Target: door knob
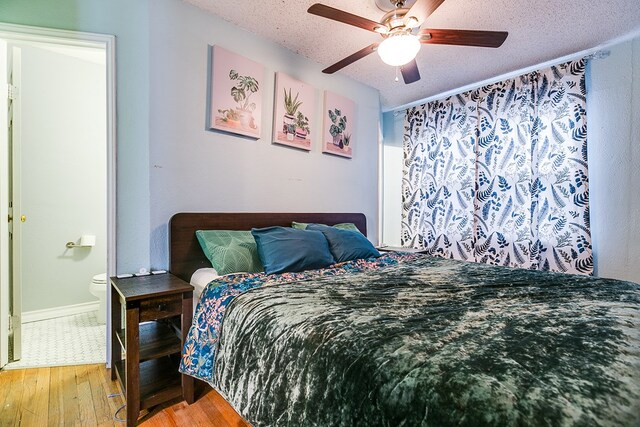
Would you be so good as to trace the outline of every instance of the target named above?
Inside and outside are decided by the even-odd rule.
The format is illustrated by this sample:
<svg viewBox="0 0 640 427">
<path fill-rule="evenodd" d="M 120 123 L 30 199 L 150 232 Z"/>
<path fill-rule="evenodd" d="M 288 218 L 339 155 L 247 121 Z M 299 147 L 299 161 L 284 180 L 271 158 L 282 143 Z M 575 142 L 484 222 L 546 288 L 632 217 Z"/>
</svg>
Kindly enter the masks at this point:
<svg viewBox="0 0 640 427">
<path fill-rule="evenodd" d="M 25 215 L 21 215 L 20 219 L 22 223 L 23 222 L 26 222 L 26 217 Z"/>
</svg>

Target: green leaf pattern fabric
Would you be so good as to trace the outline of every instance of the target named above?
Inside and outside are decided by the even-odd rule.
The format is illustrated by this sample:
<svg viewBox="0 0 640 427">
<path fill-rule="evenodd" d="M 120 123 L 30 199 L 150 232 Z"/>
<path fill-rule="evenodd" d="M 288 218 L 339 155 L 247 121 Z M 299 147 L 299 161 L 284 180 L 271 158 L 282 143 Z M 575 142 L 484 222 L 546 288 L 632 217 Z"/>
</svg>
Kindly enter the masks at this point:
<svg viewBox="0 0 640 427">
<path fill-rule="evenodd" d="M 585 59 L 531 73 L 406 110 L 404 144 L 402 245 L 426 249 L 432 255 L 499 265 L 573 273 L 593 274 L 593 263 L 589 217 L 589 201 L 586 126 Z"/>
<path fill-rule="evenodd" d="M 250 231 L 210 230 L 197 230 L 196 235 L 198 240 L 213 268 L 221 275 L 239 272 L 253 273 L 263 271 L 263 267 L 261 263 L 258 255 L 256 242 Z"/>
</svg>

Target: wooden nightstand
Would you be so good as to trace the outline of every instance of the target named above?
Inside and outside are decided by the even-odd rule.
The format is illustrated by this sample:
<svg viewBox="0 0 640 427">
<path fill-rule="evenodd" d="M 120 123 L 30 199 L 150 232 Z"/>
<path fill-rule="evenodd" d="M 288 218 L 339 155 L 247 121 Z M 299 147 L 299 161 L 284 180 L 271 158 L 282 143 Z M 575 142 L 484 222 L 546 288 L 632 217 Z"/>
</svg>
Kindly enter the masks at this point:
<svg viewBox="0 0 640 427">
<path fill-rule="evenodd" d="M 194 386 L 193 377 L 179 374 L 178 369 L 181 353 L 192 319 L 192 308 L 193 286 L 170 274 L 163 274 L 119 279 L 115 277 L 111 277 L 112 325 L 112 335 L 111 378 L 119 380 L 126 399 L 127 425 L 135 426 L 141 410 L 181 396 L 189 403 L 194 402 Z M 126 312 L 124 330 L 122 326 L 122 307 Z M 127 356 L 122 357 L 123 350 Z"/>
</svg>

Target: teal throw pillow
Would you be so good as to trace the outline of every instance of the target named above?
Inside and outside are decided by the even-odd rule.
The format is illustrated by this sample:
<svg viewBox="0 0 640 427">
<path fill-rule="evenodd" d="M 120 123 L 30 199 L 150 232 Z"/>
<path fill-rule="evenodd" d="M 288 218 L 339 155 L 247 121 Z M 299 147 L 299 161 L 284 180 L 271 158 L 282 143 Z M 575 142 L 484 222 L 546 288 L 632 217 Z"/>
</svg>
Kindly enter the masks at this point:
<svg viewBox="0 0 640 427">
<path fill-rule="evenodd" d="M 337 262 L 344 262 L 359 259 L 363 259 L 380 256 L 380 254 L 373 245 L 363 234 L 349 230 L 345 230 L 318 224 L 310 224 L 306 230 L 313 231 L 311 230 L 322 232 L 329 243 L 330 251 Z"/>
<path fill-rule="evenodd" d="M 335 263 L 327 241 L 323 234 L 317 231 L 309 231 L 277 226 L 251 230 L 256 242 L 259 255 L 267 274 L 304 271 L 305 270 L 323 268 Z"/>
</svg>

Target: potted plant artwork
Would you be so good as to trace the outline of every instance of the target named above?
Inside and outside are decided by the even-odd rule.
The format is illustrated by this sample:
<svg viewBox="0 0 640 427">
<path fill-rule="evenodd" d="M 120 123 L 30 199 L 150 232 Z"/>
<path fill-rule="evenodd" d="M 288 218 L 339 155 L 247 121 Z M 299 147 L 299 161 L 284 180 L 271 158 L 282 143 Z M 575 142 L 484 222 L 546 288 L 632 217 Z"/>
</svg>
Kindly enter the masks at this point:
<svg viewBox="0 0 640 427">
<path fill-rule="evenodd" d="M 302 105 L 302 101 L 298 101 L 299 93 L 296 93 L 295 99 L 291 93 L 291 89 L 289 89 L 288 94 L 286 89 L 283 89 L 284 95 L 284 103 L 285 113 L 283 117 L 283 133 L 287 135 L 287 140 L 293 140 L 295 134 L 296 124 L 296 113 L 298 112 L 298 108 Z"/>
<path fill-rule="evenodd" d="M 312 143 L 310 136 L 312 128 L 315 134 L 317 128 L 314 121 L 314 107 L 316 103 L 316 91 L 314 87 L 291 77 L 285 73 L 277 72 L 275 82 L 273 124 L 273 143 L 303 150 L 310 151 Z"/>
<path fill-rule="evenodd" d="M 253 117 L 253 112 L 256 108 L 256 103 L 250 103 L 251 96 L 259 90 L 259 85 L 256 79 L 250 76 L 242 76 L 236 71 L 233 68 L 229 73 L 229 78 L 232 80 L 237 82 L 231 89 L 231 95 L 236 103 L 238 104 L 236 110 L 240 125 L 247 128 L 255 129 L 256 127 L 255 121 Z M 226 114 L 227 122 L 229 118 L 228 114 Z"/>
<path fill-rule="evenodd" d="M 344 147 L 348 147 L 350 143 L 351 139 L 351 134 L 349 133 L 344 133 L 343 141 L 343 145 Z"/>
<path fill-rule="evenodd" d="M 307 116 L 305 116 L 302 112 L 298 111 L 297 113 L 295 125 L 295 137 L 299 139 L 305 139 L 311 133 L 309 124 L 309 120 Z"/>
<path fill-rule="evenodd" d="M 262 136 L 262 129 L 263 89 L 262 79 L 265 70 L 263 65 L 219 46 L 215 45 L 210 47 L 209 92 L 207 99 L 207 126 L 210 130 L 257 139 Z"/>
<path fill-rule="evenodd" d="M 332 124 L 331 125 L 329 131 L 333 139 L 333 144 L 339 147 L 339 148 L 343 148 L 345 144 L 344 142 L 343 133 L 346 128 L 347 121 L 347 117 L 342 115 L 341 109 L 336 108 L 332 110 L 328 110 L 328 114 Z"/>
<path fill-rule="evenodd" d="M 348 158 L 352 158 L 353 154 L 353 146 L 357 144 L 357 134 L 355 125 L 357 121 L 355 103 L 351 100 L 343 96 L 329 91 L 325 91 L 324 96 L 324 109 L 322 135 L 322 149 L 323 153 L 331 154 Z"/>
<path fill-rule="evenodd" d="M 222 120 L 230 126 L 239 127 L 241 124 L 240 120 L 240 116 L 236 109 L 218 109 L 218 113 L 222 114 Z"/>
</svg>

